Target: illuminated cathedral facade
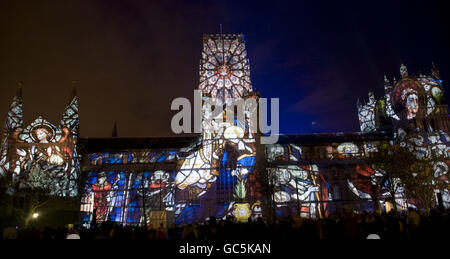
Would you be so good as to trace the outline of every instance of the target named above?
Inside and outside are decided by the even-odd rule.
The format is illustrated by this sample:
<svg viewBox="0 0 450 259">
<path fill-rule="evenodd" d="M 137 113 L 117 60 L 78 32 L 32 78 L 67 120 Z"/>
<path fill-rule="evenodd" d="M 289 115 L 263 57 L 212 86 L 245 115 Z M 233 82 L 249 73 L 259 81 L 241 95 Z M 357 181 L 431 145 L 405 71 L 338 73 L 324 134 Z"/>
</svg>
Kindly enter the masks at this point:
<svg viewBox="0 0 450 259">
<path fill-rule="evenodd" d="M 203 50 L 201 54 L 199 89 L 202 93 L 202 131 L 199 135 L 155 138 L 78 138 L 78 101 L 75 82 L 69 102 L 57 127 L 40 116 L 28 126 L 23 125 L 21 83 L 9 110 L 4 129 L 0 156 L 0 176 L 10 182 L 9 194 L 13 195 L 22 188 L 44 188 L 54 196 L 71 198 L 79 201 L 80 222 L 88 226 L 108 220 L 127 225 L 183 224 L 203 221 L 212 216 L 219 218 L 231 216 L 242 222 L 261 217 L 268 220 L 292 216 L 323 218 L 340 211 L 344 205 L 350 205 L 359 212 L 377 209 L 374 200 L 384 209 L 389 210 L 394 202 L 400 210 L 416 204 L 404 197 L 402 190 L 393 198 L 376 179 L 383 177 L 383 171 L 372 168 L 366 160 L 383 147 L 399 145 L 408 148 L 419 159 L 433 159 L 432 174 L 446 183 L 444 187 L 436 188 L 434 204 L 450 208 L 450 198 L 448 189 L 449 135 L 448 111 L 438 70 L 433 64 L 431 76 L 409 76 L 405 65 L 400 66 L 401 78 L 392 82 L 385 78 L 385 96 L 377 100 L 371 91 L 367 104 L 358 102 L 360 132 L 280 135 L 276 144 L 261 144 L 261 135 L 250 130 L 255 121 L 247 117 L 217 125 L 211 119 L 206 98 L 219 98 L 225 101 L 235 98 L 259 100 L 260 94 L 252 89 L 249 64 L 243 34 L 209 34 L 203 36 Z"/>
</svg>

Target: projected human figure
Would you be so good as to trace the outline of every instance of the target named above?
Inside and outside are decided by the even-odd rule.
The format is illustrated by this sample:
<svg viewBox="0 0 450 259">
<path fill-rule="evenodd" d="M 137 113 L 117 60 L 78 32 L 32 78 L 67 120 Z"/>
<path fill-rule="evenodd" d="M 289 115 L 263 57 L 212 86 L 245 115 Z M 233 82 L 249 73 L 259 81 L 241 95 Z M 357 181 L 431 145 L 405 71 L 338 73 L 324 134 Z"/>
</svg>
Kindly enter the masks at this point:
<svg viewBox="0 0 450 259">
<path fill-rule="evenodd" d="M 65 161 L 64 156 L 64 152 L 67 152 L 70 158 L 73 155 L 69 148 L 60 147 L 57 145 L 52 145 L 44 149 L 43 154 L 45 151 L 46 162 L 51 165 L 55 165 L 59 166 L 64 164 Z M 39 143 L 48 143 L 52 142 L 53 138 L 53 134 L 45 127 L 40 127 L 34 130 L 34 134 Z M 62 128 L 63 135 L 57 143 L 64 143 L 67 139 L 70 131 L 66 128 Z M 43 155 L 42 153 L 37 155 Z"/>
<path fill-rule="evenodd" d="M 111 195 L 112 197 L 111 191 L 113 187 L 113 184 L 107 181 L 107 177 L 105 173 L 101 172 L 99 175 L 96 182 L 92 185 L 92 190 L 94 193 L 94 204 L 93 209 L 97 211 L 97 220 L 100 221 L 106 220 L 108 216 L 109 206 L 112 206 L 111 201 Z"/>
<path fill-rule="evenodd" d="M 46 128 L 42 127 L 34 130 L 34 135 L 35 133 L 37 140 L 38 138 L 39 143 L 49 143 L 50 138 L 51 140 L 52 135 Z"/>
</svg>

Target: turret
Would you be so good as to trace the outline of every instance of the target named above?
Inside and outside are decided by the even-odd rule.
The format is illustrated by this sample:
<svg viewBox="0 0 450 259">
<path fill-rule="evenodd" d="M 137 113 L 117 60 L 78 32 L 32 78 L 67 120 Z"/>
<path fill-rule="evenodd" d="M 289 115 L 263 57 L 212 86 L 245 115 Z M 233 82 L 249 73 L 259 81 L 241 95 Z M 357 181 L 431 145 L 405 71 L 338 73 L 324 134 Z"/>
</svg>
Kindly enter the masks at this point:
<svg viewBox="0 0 450 259">
<path fill-rule="evenodd" d="M 392 90 L 392 86 L 390 82 L 386 76 L 385 74 L 384 77 L 384 86 L 385 94 L 387 94 Z"/>
<path fill-rule="evenodd" d="M 22 94 L 23 82 L 19 82 L 17 88 L 16 94 L 13 100 L 7 115 L 7 117 L 4 129 L 4 136 L 6 136 L 14 130 L 18 128 L 23 128 L 23 99 Z"/>
<path fill-rule="evenodd" d="M 60 123 L 61 127 L 62 128 L 66 128 L 72 131 L 72 132 L 76 137 L 78 134 L 79 122 L 78 111 L 78 107 L 77 86 L 77 81 L 72 81 L 72 89 L 69 100 L 68 104 L 65 109 Z"/>
<path fill-rule="evenodd" d="M 435 65 L 433 61 L 432 63 L 432 67 L 431 71 L 432 75 L 436 80 L 440 80 L 440 76 L 438 68 Z"/>
<path fill-rule="evenodd" d="M 401 62 L 400 71 L 401 77 L 404 78 L 408 77 L 408 72 L 406 66 L 402 63 Z"/>
<path fill-rule="evenodd" d="M 112 132 L 111 137 L 115 137 L 114 138 L 118 137 L 118 132 L 117 121 L 114 121 L 113 129 Z"/>
<path fill-rule="evenodd" d="M 14 97 L 9 110 L 7 116 L 5 124 L 3 131 L 3 136 L 0 148 L 0 176 L 4 176 L 10 167 L 9 163 L 7 159 L 8 149 L 8 144 L 9 138 L 14 131 L 21 131 L 23 128 L 23 99 L 22 94 L 23 82 L 19 82 L 17 87 L 16 94 Z"/>
</svg>

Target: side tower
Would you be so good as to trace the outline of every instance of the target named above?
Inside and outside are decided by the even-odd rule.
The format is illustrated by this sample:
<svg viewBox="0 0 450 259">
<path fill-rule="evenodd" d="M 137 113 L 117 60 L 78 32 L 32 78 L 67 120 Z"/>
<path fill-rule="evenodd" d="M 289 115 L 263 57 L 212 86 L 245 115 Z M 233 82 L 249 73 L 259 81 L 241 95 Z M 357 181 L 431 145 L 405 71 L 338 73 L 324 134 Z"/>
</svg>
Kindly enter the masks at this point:
<svg viewBox="0 0 450 259">
<path fill-rule="evenodd" d="M 77 194 L 77 186 L 76 182 L 79 176 L 79 169 L 76 148 L 79 122 L 78 119 L 78 98 L 76 95 L 76 84 L 74 81 L 69 103 L 65 110 L 59 127 L 57 127 L 40 116 L 25 128 L 23 127 L 22 100 L 22 84 L 19 84 L 18 90 L 12 104 L 5 124 L 0 164 L 0 172 L 2 177 L 6 180 L 10 194 L 20 191 L 21 188 L 39 189 L 44 190 L 52 195 L 67 197 L 75 197 Z"/>
<path fill-rule="evenodd" d="M 17 137 L 18 133 L 23 130 L 23 100 L 22 93 L 23 83 L 19 81 L 16 94 L 13 99 L 12 103 L 8 112 L 3 132 L 2 140 L 0 150 L 0 177 L 4 178 L 12 176 L 8 173 L 13 166 L 8 158 L 8 144 L 11 140 L 10 141 L 10 137 L 15 136 Z M 10 179 L 5 180 L 9 181 Z"/>
<path fill-rule="evenodd" d="M 444 90 L 437 68 L 433 64 L 431 74 L 433 75 L 425 75 L 413 76 L 409 75 L 407 68 L 404 64 L 401 64 L 400 71 L 401 77 L 398 81 L 394 81 L 392 89 L 387 89 L 386 93 L 389 98 L 390 104 L 392 108 L 391 117 L 394 123 L 393 127 L 397 130 L 401 129 L 407 132 L 426 132 L 443 131 L 448 132 L 449 128 L 448 113 L 447 104 L 443 94 Z"/>
<path fill-rule="evenodd" d="M 404 131 L 408 133 L 419 132 L 449 131 L 448 107 L 443 93 L 444 91 L 438 70 L 433 63 L 431 75 L 423 75 L 415 76 L 409 75 L 407 67 L 401 63 L 400 72 L 401 77 L 398 81 L 394 78 L 391 82 L 385 75 L 384 80 L 384 87 L 385 93 L 384 98 L 376 101 L 373 92 L 369 92 L 369 103 L 363 104 L 357 103 L 361 131 L 366 132 L 373 132 L 385 128 L 387 123 L 391 125 L 394 131 Z"/>
<path fill-rule="evenodd" d="M 434 192 L 434 203 L 447 208 L 450 207 L 450 196 L 448 188 L 448 175 L 450 151 L 450 139 L 449 135 L 450 125 L 448 109 L 444 94 L 443 84 L 436 66 L 432 63 L 431 75 L 424 75 L 420 73 L 416 76 L 411 75 L 405 65 L 401 63 L 400 70 L 400 79 L 389 80 L 385 75 L 384 82 L 384 88 L 385 92 L 384 99 L 378 100 L 374 110 L 373 101 L 364 106 L 358 105 L 359 117 L 362 131 L 377 131 L 383 126 L 382 120 L 376 120 L 382 118 L 390 123 L 393 130 L 394 139 L 391 143 L 395 149 L 399 147 L 406 147 L 420 161 L 426 161 L 428 176 L 432 176 L 432 183 L 435 187 Z M 363 127 L 363 125 L 375 125 L 375 127 Z M 375 110 L 375 117 L 371 112 Z M 385 104 L 380 107 L 378 103 Z"/>
</svg>

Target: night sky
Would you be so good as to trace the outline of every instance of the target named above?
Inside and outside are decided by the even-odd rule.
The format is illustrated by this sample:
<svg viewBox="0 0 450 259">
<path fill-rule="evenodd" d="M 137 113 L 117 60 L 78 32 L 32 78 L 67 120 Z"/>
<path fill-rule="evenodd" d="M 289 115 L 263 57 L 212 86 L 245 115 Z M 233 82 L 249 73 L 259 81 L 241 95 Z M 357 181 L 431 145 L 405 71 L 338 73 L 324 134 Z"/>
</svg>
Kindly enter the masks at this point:
<svg viewBox="0 0 450 259">
<path fill-rule="evenodd" d="M 378 98 L 383 92 L 383 75 L 399 78 L 400 59 L 407 65 L 410 74 L 429 73 L 432 60 L 438 66 L 444 85 L 448 89 L 450 81 L 449 50 L 450 17 L 443 3 L 428 1 L 418 2 L 364 1 L 354 2 L 336 1 L 324 2 L 280 1 L 89 1 L 0 1 L 0 120 L 3 125 L 18 82 L 24 80 L 24 119 L 26 125 L 40 115 L 57 125 L 70 95 L 72 80 L 79 80 L 80 114 L 80 132 L 82 137 L 110 137 L 115 119 L 118 124 L 119 137 L 164 136 L 171 135 L 170 120 L 174 112 L 170 111 L 170 104 L 175 97 L 193 98 L 193 91 L 198 85 L 198 68 L 202 45 L 202 33 L 219 33 L 219 24 L 223 24 L 223 33 L 244 33 L 250 62 L 252 84 L 264 97 L 280 97 L 280 132 L 285 133 L 355 131 L 359 130 L 356 106 L 356 98 L 367 99 L 367 91 L 372 88 Z"/>
</svg>

